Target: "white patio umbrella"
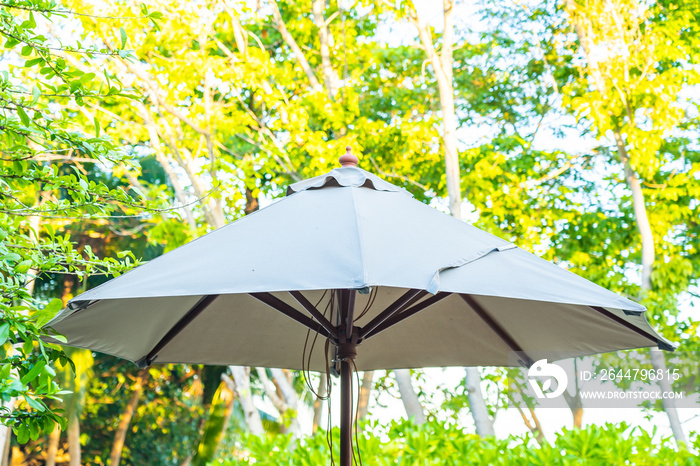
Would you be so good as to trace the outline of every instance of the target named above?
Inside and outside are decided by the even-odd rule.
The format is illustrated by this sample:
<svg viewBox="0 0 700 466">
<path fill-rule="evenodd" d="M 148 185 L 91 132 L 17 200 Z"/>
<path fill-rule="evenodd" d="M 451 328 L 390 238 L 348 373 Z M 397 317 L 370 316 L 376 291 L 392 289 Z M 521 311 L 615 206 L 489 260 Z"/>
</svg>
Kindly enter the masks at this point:
<svg viewBox="0 0 700 466">
<path fill-rule="evenodd" d="M 327 356 L 323 350 L 309 356 L 301 354 L 310 330 L 329 340 L 341 377 L 341 466 L 352 464 L 351 370 L 363 370 L 450 366 L 513 366 L 515 353 L 524 365 L 533 364 L 528 352 L 546 351 L 552 360 L 624 349 L 655 346 L 669 350 L 674 346 L 654 332 L 645 319 L 643 307 L 502 240 L 417 201 L 404 190 L 356 167 L 357 159 L 349 153 L 341 157 L 342 168 L 289 186 L 286 198 L 189 243 L 77 297 L 47 325 L 68 338 L 68 344 L 117 356 L 147 367 L 152 362 L 258 366 L 327 371 Z M 320 304 L 333 298 L 325 314 Z"/>
</svg>

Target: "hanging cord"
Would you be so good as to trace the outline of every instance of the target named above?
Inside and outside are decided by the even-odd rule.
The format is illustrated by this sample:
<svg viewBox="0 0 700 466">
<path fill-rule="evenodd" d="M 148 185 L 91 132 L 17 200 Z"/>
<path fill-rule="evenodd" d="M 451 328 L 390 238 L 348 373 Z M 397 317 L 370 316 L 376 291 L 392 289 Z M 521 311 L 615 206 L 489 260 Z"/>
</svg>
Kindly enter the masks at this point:
<svg viewBox="0 0 700 466">
<path fill-rule="evenodd" d="M 358 427 L 357 422 L 359 418 L 359 399 L 361 387 L 361 383 L 358 370 L 355 362 L 352 358 L 348 360 L 352 363 L 357 385 L 358 401 L 356 406 L 354 420 L 354 437 L 355 445 L 353 448 L 353 462 L 362 466 L 362 461 L 359 443 Z M 357 316 L 354 320 L 355 323 L 367 314 L 374 304 L 378 293 L 378 288 L 375 287 L 371 290 L 364 308 Z M 354 397 L 354 390 L 351 396 Z M 358 456 L 354 456 L 356 452 Z"/>
<path fill-rule="evenodd" d="M 326 436 L 326 441 L 329 448 L 331 460 L 331 465 L 335 466 L 333 447 L 331 415 L 332 405 L 331 401 L 332 389 L 332 383 L 330 373 L 330 362 L 329 357 L 330 339 L 326 338 L 324 349 L 325 373 L 320 376 L 326 378 L 326 395 L 322 396 L 317 392 L 311 383 L 311 378 L 310 371 L 313 352 L 319 335 L 316 331 L 309 347 L 309 340 L 311 331 L 309 328 L 306 335 L 302 356 L 302 374 L 307 388 L 319 401 L 327 401 L 328 409 Z M 325 318 L 330 311 L 329 321 L 332 321 L 333 315 L 334 293 L 330 292 L 330 298 L 326 305 L 322 314 Z M 318 308 L 328 293 L 326 289 L 323 294 L 314 307 Z"/>
<path fill-rule="evenodd" d="M 309 340 L 311 336 L 311 330 L 307 329 L 302 356 L 302 373 L 308 390 L 319 400 L 328 402 L 328 410 L 326 436 L 326 441 L 330 452 L 331 466 L 335 466 L 335 462 L 333 446 L 332 421 L 332 405 L 331 401 L 332 387 L 332 379 L 330 373 L 330 367 L 331 361 L 329 360 L 330 340 L 327 337 L 324 345 L 325 373 L 321 376 L 326 378 L 327 391 L 325 396 L 321 396 L 315 389 L 311 383 L 310 369 L 313 353 L 319 335 L 316 331 L 309 347 Z M 353 431 L 354 443 L 352 447 L 353 464 L 363 466 L 359 444 L 359 432 L 357 422 L 359 415 L 359 395 L 361 388 L 361 382 L 355 360 L 349 359 L 344 360 L 353 365 L 358 396 L 355 412 Z M 353 321 L 356 322 L 367 314 L 374 304 L 378 293 L 378 288 L 373 286 L 363 309 Z M 335 297 L 335 293 L 331 292 L 330 297 L 322 313 L 325 318 L 330 312 L 329 321 L 333 321 Z M 318 308 L 328 293 L 326 289 L 314 307 Z M 355 403 L 355 388 L 351 387 L 351 404 Z"/>
<path fill-rule="evenodd" d="M 358 370 L 354 360 L 350 359 L 351 363 L 352 363 L 356 378 L 357 386 L 358 400 L 355 412 L 354 423 L 354 435 L 355 443 L 357 454 L 357 459 L 356 464 L 359 463 L 359 466 L 363 465 L 362 461 L 360 448 L 359 443 L 358 426 L 359 414 L 359 401 L 360 395 L 361 383 Z M 353 448 L 353 459 L 355 459 L 355 448 Z"/>
<path fill-rule="evenodd" d="M 366 304 L 363 310 L 354 320 L 354 322 L 356 322 L 360 319 L 366 315 L 373 305 L 376 298 L 378 292 L 378 288 L 374 287 L 370 292 L 367 303 Z"/>
<path fill-rule="evenodd" d="M 327 394 L 323 396 L 316 392 L 316 391 L 311 383 L 311 376 L 310 371 L 312 355 L 319 335 L 316 331 L 307 356 L 307 347 L 311 331 L 309 328 L 306 335 L 302 357 L 302 372 L 307 389 L 319 400 L 324 401 L 329 399 L 330 390 L 328 382 L 330 377 L 328 373 L 329 365 L 327 360 L 326 363 L 326 378 Z M 331 294 L 331 299 L 323 312 L 324 318 L 333 302 L 332 296 Z M 323 300 L 328 292 L 327 289 L 315 305 L 316 309 Z M 328 358 L 328 354 L 326 349 L 326 361 Z"/>
<path fill-rule="evenodd" d="M 330 339 L 327 338 L 324 348 L 326 369 L 325 373 L 328 391 L 327 396 L 328 400 L 327 404 L 328 408 L 327 438 L 326 438 L 331 458 L 331 466 L 335 466 L 334 457 L 332 427 L 332 401 L 331 397 L 332 389 L 332 382 L 330 368 L 329 352 L 330 348 Z M 333 322 L 334 307 L 335 301 L 335 293 L 331 292 L 329 302 L 324 314 L 330 309 L 328 321 Z"/>
<path fill-rule="evenodd" d="M 328 410 L 327 422 L 326 437 L 327 445 L 328 445 L 331 458 L 331 465 L 335 466 L 333 449 L 332 426 L 332 403 L 330 397 L 331 390 L 330 367 L 329 363 L 328 354 L 330 346 L 330 340 L 327 339 L 325 344 L 326 364 L 326 374 L 328 382 L 328 404 L 327 402 Z"/>
</svg>

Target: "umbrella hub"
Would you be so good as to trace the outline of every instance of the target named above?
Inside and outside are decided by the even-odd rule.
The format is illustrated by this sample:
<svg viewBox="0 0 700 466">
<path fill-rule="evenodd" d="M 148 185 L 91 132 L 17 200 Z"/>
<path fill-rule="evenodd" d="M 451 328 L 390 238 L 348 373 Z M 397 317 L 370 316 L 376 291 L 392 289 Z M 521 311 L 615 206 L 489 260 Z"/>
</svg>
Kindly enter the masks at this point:
<svg viewBox="0 0 700 466">
<path fill-rule="evenodd" d="M 348 338 L 345 334 L 345 327 L 343 324 L 340 328 L 340 340 L 336 343 L 337 353 L 337 361 L 352 360 L 356 358 L 357 353 L 356 349 L 359 343 L 359 333 L 357 327 L 353 328 L 352 335 Z"/>
</svg>

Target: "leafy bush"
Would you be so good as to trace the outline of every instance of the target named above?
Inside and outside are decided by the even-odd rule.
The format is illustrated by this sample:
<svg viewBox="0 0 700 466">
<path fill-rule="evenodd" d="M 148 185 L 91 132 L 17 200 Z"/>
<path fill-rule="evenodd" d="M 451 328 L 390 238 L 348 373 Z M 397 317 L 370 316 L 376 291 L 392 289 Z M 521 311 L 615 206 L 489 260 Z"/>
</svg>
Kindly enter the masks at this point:
<svg viewBox="0 0 700 466">
<path fill-rule="evenodd" d="M 359 446 L 363 465 L 400 465 L 404 466 L 445 465 L 595 465 L 642 465 L 646 466 L 689 465 L 700 465 L 700 457 L 685 449 L 675 450 L 671 439 L 654 440 L 654 435 L 623 423 L 619 425 L 590 426 L 577 430 L 562 430 L 552 443 L 537 444 L 531 436 L 511 437 L 507 439 L 483 438 L 465 432 L 456 426 L 434 422 L 419 427 L 407 421 L 393 423 L 387 428 L 370 427 L 359 435 Z M 294 442 L 289 435 L 270 435 L 263 437 L 247 436 L 236 452 L 221 452 L 221 458 L 213 465 L 234 466 L 254 464 L 261 466 L 312 466 L 331 463 L 326 433 L 322 433 Z M 334 458 L 337 464 L 339 440 L 338 430 L 333 429 Z M 700 445 L 700 440 L 695 436 L 695 449 Z"/>
</svg>

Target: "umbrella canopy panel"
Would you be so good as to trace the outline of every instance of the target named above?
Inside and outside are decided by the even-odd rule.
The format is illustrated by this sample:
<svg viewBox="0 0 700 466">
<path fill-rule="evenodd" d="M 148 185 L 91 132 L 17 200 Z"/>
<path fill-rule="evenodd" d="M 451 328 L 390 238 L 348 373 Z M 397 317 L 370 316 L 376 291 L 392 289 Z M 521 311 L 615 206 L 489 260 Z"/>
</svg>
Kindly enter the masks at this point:
<svg viewBox="0 0 700 466">
<path fill-rule="evenodd" d="M 606 290 L 515 247 L 510 243 L 455 219 L 415 200 L 403 190 L 385 191 L 353 186 L 344 187 L 326 186 L 321 189 L 307 189 L 178 248 L 73 299 L 73 307 L 90 300 L 224 294 L 277 291 L 332 289 L 356 289 L 373 286 L 384 286 L 480 294 L 480 287 L 485 286 L 497 295 L 527 299 L 539 299 L 538 293 L 550 289 L 547 299 L 586 304 L 595 296 L 613 307 L 643 311 L 643 307 Z M 486 278 L 465 280 L 459 273 L 481 272 L 487 264 L 493 264 Z M 521 273 L 516 277 L 508 271 L 515 262 Z M 356 168 L 343 168 L 334 171 L 356 171 L 362 171 Z"/>
<path fill-rule="evenodd" d="M 374 303 L 355 324 L 362 347 L 355 362 L 359 370 L 460 365 L 512 365 L 511 350 L 543 352 L 561 358 L 629 348 L 670 344 L 654 333 L 642 315 L 645 308 L 495 237 L 416 201 L 405 191 L 353 166 L 290 186 L 288 197 L 164 255 L 73 299 L 49 325 L 67 337 L 70 345 L 96 350 L 134 361 L 249 365 L 301 369 L 306 363 L 302 354 L 310 329 L 337 341 L 338 323 L 326 313 L 334 328 L 320 329 L 319 317 L 334 290 L 376 290 L 372 295 L 354 294 L 357 317 L 372 296 Z M 309 364 L 312 370 L 326 370 L 325 342 L 316 345 Z M 291 293 L 302 293 L 306 308 Z M 384 311 L 389 308 L 396 312 L 392 317 Z"/>
<path fill-rule="evenodd" d="M 612 314 L 627 321 L 652 337 L 646 337 L 588 306 L 485 296 L 466 295 L 518 346 L 514 349 L 503 336 L 458 293 L 449 296 L 362 341 L 355 362 L 358 370 L 481 365 L 505 366 L 514 365 L 513 350 L 551 355 L 552 360 L 622 349 L 657 345 L 659 341 L 642 316 L 628 316 L 622 310 L 606 309 Z M 309 362 L 304 360 L 311 350 L 314 334 L 307 327 L 247 294 L 229 294 L 218 296 L 195 318 L 158 352 L 155 363 L 180 362 L 224 365 L 231 364 L 326 371 L 326 366 L 334 357 L 332 347 L 326 359 L 324 338 L 317 339 Z M 190 308 L 179 306 L 180 312 L 174 312 L 176 298 L 135 298 L 127 300 L 104 300 L 74 314 L 64 322 L 56 322 L 54 327 L 74 337 L 68 342 L 74 346 L 88 348 L 134 361 L 142 360 L 202 297 L 187 297 Z M 380 286 L 369 312 L 355 323 L 361 329 L 409 290 Z M 303 313 L 304 309 L 287 293 L 276 292 L 272 295 Z M 365 309 L 369 295 L 357 295 L 356 310 Z M 321 299 L 322 290 L 303 293 L 314 304 Z M 412 306 L 431 299 L 428 294 Z M 321 303 L 325 306 L 329 298 L 328 293 Z"/>
</svg>

